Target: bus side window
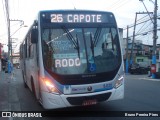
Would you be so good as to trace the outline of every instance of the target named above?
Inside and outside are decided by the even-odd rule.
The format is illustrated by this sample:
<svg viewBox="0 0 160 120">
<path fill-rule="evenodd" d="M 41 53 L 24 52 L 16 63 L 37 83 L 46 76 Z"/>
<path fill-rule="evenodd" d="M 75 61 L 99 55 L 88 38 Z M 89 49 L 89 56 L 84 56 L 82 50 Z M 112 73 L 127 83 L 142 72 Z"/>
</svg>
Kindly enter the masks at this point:
<svg viewBox="0 0 160 120">
<path fill-rule="evenodd" d="M 30 44 L 30 34 L 28 34 L 27 37 L 27 58 L 30 58 L 30 50 L 29 52 Z"/>
<path fill-rule="evenodd" d="M 23 44 L 21 44 L 20 47 L 20 59 L 23 59 Z"/>
<path fill-rule="evenodd" d="M 37 28 L 33 28 L 31 32 L 31 43 L 37 43 L 38 41 L 38 32 Z"/>
<path fill-rule="evenodd" d="M 28 54 L 27 49 L 27 39 L 25 39 L 24 50 L 25 48 L 25 58 L 27 58 L 27 52 Z"/>
<path fill-rule="evenodd" d="M 34 52 L 33 48 L 34 50 L 33 45 L 32 43 L 30 46 L 29 44 L 29 58 L 33 58 L 34 56 Z"/>
</svg>

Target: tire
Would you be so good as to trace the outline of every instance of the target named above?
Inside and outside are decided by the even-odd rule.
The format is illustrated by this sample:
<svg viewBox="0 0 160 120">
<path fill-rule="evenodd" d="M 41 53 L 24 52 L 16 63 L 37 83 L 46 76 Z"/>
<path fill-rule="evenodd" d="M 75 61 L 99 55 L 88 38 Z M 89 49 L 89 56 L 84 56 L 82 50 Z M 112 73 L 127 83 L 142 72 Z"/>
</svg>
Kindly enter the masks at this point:
<svg viewBox="0 0 160 120">
<path fill-rule="evenodd" d="M 31 81 L 32 91 L 35 97 L 36 97 L 35 84 L 34 86 L 33 78 L 31 78 Z"/>
<path fill-rule="evenodd" d="M 134 70 L 130 70 L 130 74 L 134 74 Z"/>
<path fill-rule="evenodd" d="M 129 73 L 133 74 L 135 73 L 131 72 Z"/>
<path fill-rule="evenodd" d="M 29 88 L 28 87 L 25 81 L 24 74 L 22 71 L 23 83 L 25 88 Z"/>
</svg>

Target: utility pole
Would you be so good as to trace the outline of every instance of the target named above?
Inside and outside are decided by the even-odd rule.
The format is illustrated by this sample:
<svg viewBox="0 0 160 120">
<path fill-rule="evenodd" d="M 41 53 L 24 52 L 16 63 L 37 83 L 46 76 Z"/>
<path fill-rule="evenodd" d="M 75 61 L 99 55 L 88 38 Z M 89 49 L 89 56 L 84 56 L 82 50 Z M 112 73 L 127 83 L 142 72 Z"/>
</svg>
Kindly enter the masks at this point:
<svg viewBox="0 0 160 120">
<path fill-rule="evenodd" d="M 5 0 L 5 4 L 6 14 L 7 23 L 8 37 L 8 61 L 10 58 L 10 21 L 9 8 L 8 0 Z"/>
<path fill-rule="evenodd" d="M 133 62 L 133 50 L 135 38 L 135 31 L 136 27 L 137 15 L 138 13 L 136 11 L 135 21 L 134 25 L 133 36 L 132 45 L 130 58 L 130 64 L 134 63 Z"/>
<path fill-rule="evenodd" d="M 11 52 L 10 59 L 11 57 L 11 62 L 13 65 L 13 57 L 12 59 L 13 55 L 12 51 L 13 53 L 12 48 L 12 38 L 10 36 L 10 40 L 11 46 L 10 45 Z"/>
<path fill-rule="evenodd" d="M 127 26 L 127 32 L 126 45 L 126 73 L 128 73 L 128 66 L 129 68 L 128 63 L 128 41 L 129 37 L 128 39 L 129 30 L 129 26 Z"/>
<path fill-rule="evenodd" d="M 135 33 L 137 22 L 137 15 L 140 14 L 153 14 L 153 12 L 147 12 L 149 11 L 145 12 L 136 12 L 135 21 L 134 25 L 133 36 L 132 45 L 130 59 L 130 64 L 134 63 L 133 62 L 133 51 L 135 38 Z"/>
<path fill-rule="evenodd" d="M 152 78 L 153 78 L 157 77 L 155 76 L 156 70 L 156 47 L 157 37 L 158 39 L 157 34 L 157 12 L 158 8 L 157 4 L 157 0 L 155 0 L 155 2 L 152 1 L 152 0 L 148 0 L 151 1 L 154 5 L 154 11 L 153 22 L 152 20 L 150 16 L 149 16 L 151 20 L 153 23 L 153 43 L 152 58 L 152 64 L 151 68 Z M 148 12 L 147 8 L 144 3 L 143 0 L 138 0 L 142 2 L 147 12 Z"/>
<path fill-rule="evenodd" d="M 10 30 L 10 22 L 13 21 L 17 21 L 21 22 L 20 26 L 24 25 L 24 21 L 22 20 L 17 20 L 19 19 L 15 20 L 9 19 L 9 30 L 7 31 L 9 31 L 8 35 L 9 43 L 8 47 L 9 45 L 8 50 L 9 56 L 8 57 L 10 58 L 12 65 L 13 63 L 13 59 L 11 58 L 13 58 L 12 54 L 13 56 L 12 49 L 12 41 L 11 36 L 15 34 L 21 27 L 16 31 L 14 32 L 15 33 L 11 35 Z"/>
<path fill-rule="evenodd" d="M 156 68 L 156 49 L 157 35 L 157 11 L 158 7 L 157 4 L 157 0 L 155 0 L 154 7 L 154 19 L 153 32 L 153 45 L 152 58 L 152 65 L 151 70 L 153 70 L 152 74 L 152 78 L 153 78 L 157 77 L 155 76 Z"/>
<path fill-rule="evenodd" d="M 8 67 L 7 71 L 8 69 L 8 73 L 11 73 L 11 69 L 10 56 L 10 49 L 11 45 L 10 40 L 10 18 L 9 9 L 9 5 L 8 0 L 5 0 L 5 5 L 6 11 L 7 21 L 8 27 L 7 25 L 8 29 L 8 63 L 7 61 L 8 65 L 7 67 Z"/>
<path fill-rule="evenodd" d="M 8 27 L 8 60 L 10 60 L 10 51 L 11 47 L 10 36 L 10 20 L 9 18 Z"/>
</svg>

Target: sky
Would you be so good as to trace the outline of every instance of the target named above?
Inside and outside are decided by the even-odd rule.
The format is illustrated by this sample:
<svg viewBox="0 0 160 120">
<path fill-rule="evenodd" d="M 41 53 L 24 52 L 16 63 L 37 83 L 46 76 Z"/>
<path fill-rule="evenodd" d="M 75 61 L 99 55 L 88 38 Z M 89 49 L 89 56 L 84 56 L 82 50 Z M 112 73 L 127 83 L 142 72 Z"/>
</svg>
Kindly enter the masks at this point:
<svg viewBox="0 0 160 120">
<path fill-rule="evenodd" d="M 127 25 L 133 25 L 135 20 L 135 13 L 138 12 L 146 12 L 146 10 L 143 4 L 143 3 L 138 0 L 8 0 L 9 2 L 9 7 L 10 19 L 13 20 L 23 20 L 24 22 L 25 27 L 21 26 L 20 27 L 21 23 L 18 21 L 11 21 L 11 29 L 10 29 L 14 44 L 16 50 L 17 48 L 18 50 L 18 46 L 22 40 L 23 40 L 26 33 L 32 23 L 37 16 L 39 10 L 45 10 L 64 9 L 74 9 L 74 8 L 78 9 L 97 10 L 108 11 L 113 12 L 116 18 L 117 22 L 119 28 L 123 28 L 124 29 L 123 34 L 124 32 L 123 37 L 126 38 L 126 29 Z M 5 16 L 4 0 L 0 0 L 0 43 L 4 43 L 4 50 L 7 51 L 7 45 L 8 41 L 7 36 L 7 24 Z M 153 24 L 149 21 L 136 27 L 136 34 L 140 34 L 146 31 L 149 31 L 153 29 Z M 151 32 L 146 35 L 141 35 L 136 37 L 137 40 L 141 40 L 146 44 L 153 44 L 152 35 L 153 37 L 152 32 Z M 154 8 L 154 3 L 149 0 L 144 0 L 144 3 L 146 7 L 149 12 L 153 12 Z M 139 14 L 136 19 L 140 22 L 144 21 L 149 19 L 149 16 L 145 14 L 141 15 Z M 129 36 L 132 36 L 133 32 L 133 27 L 129 29 Z M 158 30 L 158 34 L 159 38 L 156 43 L 160 43 L 160 33 Z M 158 20 L 158 28 L 160 28 L 160 20 Z M 160 9 L 158 9 L 158 15 L 160 15 Z M 160 0 L 158 0 L 158 5 L 160 5 Z"/>
</svg>

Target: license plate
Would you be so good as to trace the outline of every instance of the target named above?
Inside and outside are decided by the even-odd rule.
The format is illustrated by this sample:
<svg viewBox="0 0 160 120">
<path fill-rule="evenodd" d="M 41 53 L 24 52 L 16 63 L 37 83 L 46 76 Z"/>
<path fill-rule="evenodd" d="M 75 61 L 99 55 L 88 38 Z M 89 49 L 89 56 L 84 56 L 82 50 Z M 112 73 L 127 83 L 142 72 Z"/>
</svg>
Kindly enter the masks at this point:
<svg viewBox="0 0 160 120">
<path fill-rule="evenodd" d="M 84 106 L 97 104 L 97 100 L 93 99 L 95 100 L 84 100 L 82 104 Z"/>
</svg>

